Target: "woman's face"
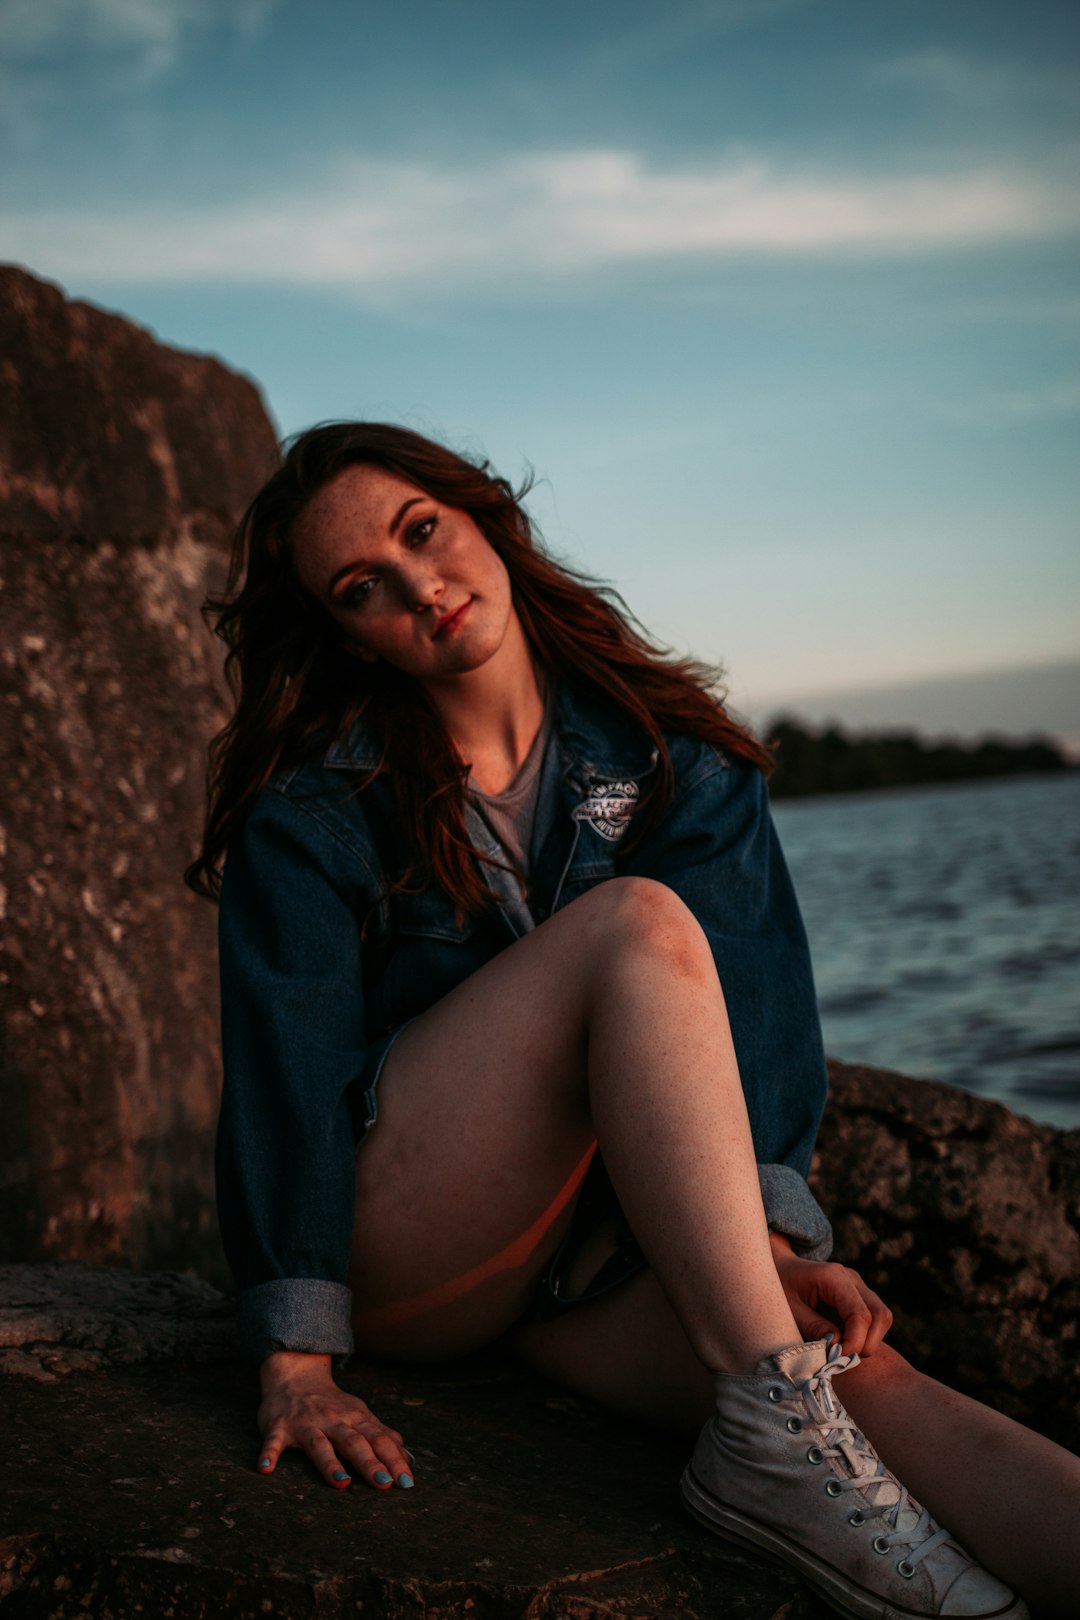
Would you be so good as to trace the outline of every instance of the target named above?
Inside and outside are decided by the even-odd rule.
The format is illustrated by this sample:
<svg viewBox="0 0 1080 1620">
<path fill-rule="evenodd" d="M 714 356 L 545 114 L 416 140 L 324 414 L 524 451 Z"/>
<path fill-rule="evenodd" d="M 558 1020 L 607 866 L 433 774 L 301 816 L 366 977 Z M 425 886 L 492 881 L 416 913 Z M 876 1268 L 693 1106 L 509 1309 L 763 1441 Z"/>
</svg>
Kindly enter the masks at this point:
<svg viewBox="0 0 1080 1620">
<path fill-rule="evenodd" d="M 514 611 L 506 568 L 470 516 L 459 508 L 447 507 L 402 478 L 375 466 L 348 466 L 316 494 L 293 523 L 290 536 L 294 565 L 301 582 L 328 610 L 359 657 L 372 661 L 381 659 L 422 681 L 437 681 L 479 668 L 500 650 Z"/>
</svg>

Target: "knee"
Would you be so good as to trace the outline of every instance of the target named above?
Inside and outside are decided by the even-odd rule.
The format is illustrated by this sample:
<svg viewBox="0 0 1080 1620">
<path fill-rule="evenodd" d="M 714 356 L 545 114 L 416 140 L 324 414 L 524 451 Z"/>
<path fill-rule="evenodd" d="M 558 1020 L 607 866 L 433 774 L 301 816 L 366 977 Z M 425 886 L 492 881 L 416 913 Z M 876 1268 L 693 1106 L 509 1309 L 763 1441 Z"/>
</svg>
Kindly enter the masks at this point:
<svg viewBox="0 0 1080 1620">
<path fill-rule="evenodd" d="M 609 951 L 609 959 L 619 964 L 640 955 L 661 955 L 670 969 L 686 976 L 705 976 L 714 980 L 716 975 L 711 950 L 701 925 L 685 902 L 667 885 L 649 878 L 626 876 L 607 880 L 581 899 L 591 901 L 592 925 L 609 944 L 618 943 L 618 951 Z"/>
</svg>

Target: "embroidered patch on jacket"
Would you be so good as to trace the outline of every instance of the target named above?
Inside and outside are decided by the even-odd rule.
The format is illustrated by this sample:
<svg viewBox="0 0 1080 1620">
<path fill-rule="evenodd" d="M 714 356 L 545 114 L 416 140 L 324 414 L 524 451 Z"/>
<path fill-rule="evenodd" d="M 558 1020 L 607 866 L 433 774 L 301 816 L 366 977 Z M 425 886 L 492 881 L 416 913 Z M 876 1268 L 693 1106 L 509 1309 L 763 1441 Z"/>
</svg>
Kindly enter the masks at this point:
<svg viewBox="0 0 1080 1620">
<path fill-rule="evenodd" d="M 573 811 L 574 819 L 589 822 L 595 831 L 608 841 L 615 842 L 623 837 L 636 808 L 639 795 L 638 783 L 632 780 L 623 782 L 595 782 L 590 785 L 587 796 Z"/>
</svg>

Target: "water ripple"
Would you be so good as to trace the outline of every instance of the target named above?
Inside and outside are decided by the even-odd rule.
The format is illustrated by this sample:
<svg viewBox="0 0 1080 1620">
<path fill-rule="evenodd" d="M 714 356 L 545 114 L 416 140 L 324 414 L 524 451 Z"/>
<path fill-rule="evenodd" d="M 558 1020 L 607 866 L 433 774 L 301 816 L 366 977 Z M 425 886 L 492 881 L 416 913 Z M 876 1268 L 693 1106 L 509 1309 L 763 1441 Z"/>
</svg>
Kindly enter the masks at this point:
<svg viewBox="0 0 1080 1620">
<path fill-rule="evenodd" d="M 798 891 L 811 941 L 827 1048 L 838 1056 L 953 1081 L 1059 1125 L 1080 1126 L 1080 836 L 1080 774 L 790 802 L 776 807 L 776 820 Z"/>
</svg>

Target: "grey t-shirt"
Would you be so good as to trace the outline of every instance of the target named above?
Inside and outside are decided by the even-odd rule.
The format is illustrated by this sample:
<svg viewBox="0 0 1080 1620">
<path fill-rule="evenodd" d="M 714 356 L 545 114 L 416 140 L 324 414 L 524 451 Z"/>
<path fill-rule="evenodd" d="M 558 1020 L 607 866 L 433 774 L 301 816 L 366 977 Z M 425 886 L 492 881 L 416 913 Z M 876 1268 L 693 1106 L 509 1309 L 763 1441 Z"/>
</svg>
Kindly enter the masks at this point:
<svg viewBox="0 0 1080 1620">
<path fill-rule="evenodd" d="M 527 902 L 529 878 L 529 854 L 534 834 L 544 760 L 553 735 L 554 723 L 553 704 L 549 693 L 543 719 L 526 757 L 511 783 L 499 794 L 487 794 L 470 779 L 468 786 L 468 801 L 487 836 L 478 842 L 479 847 L 500 858 L 512 871 L 507 872 L 496 866 L 486 867 L 487 879 L 502 895 L 522 932 L 536 926 Z"/>
</svg>

